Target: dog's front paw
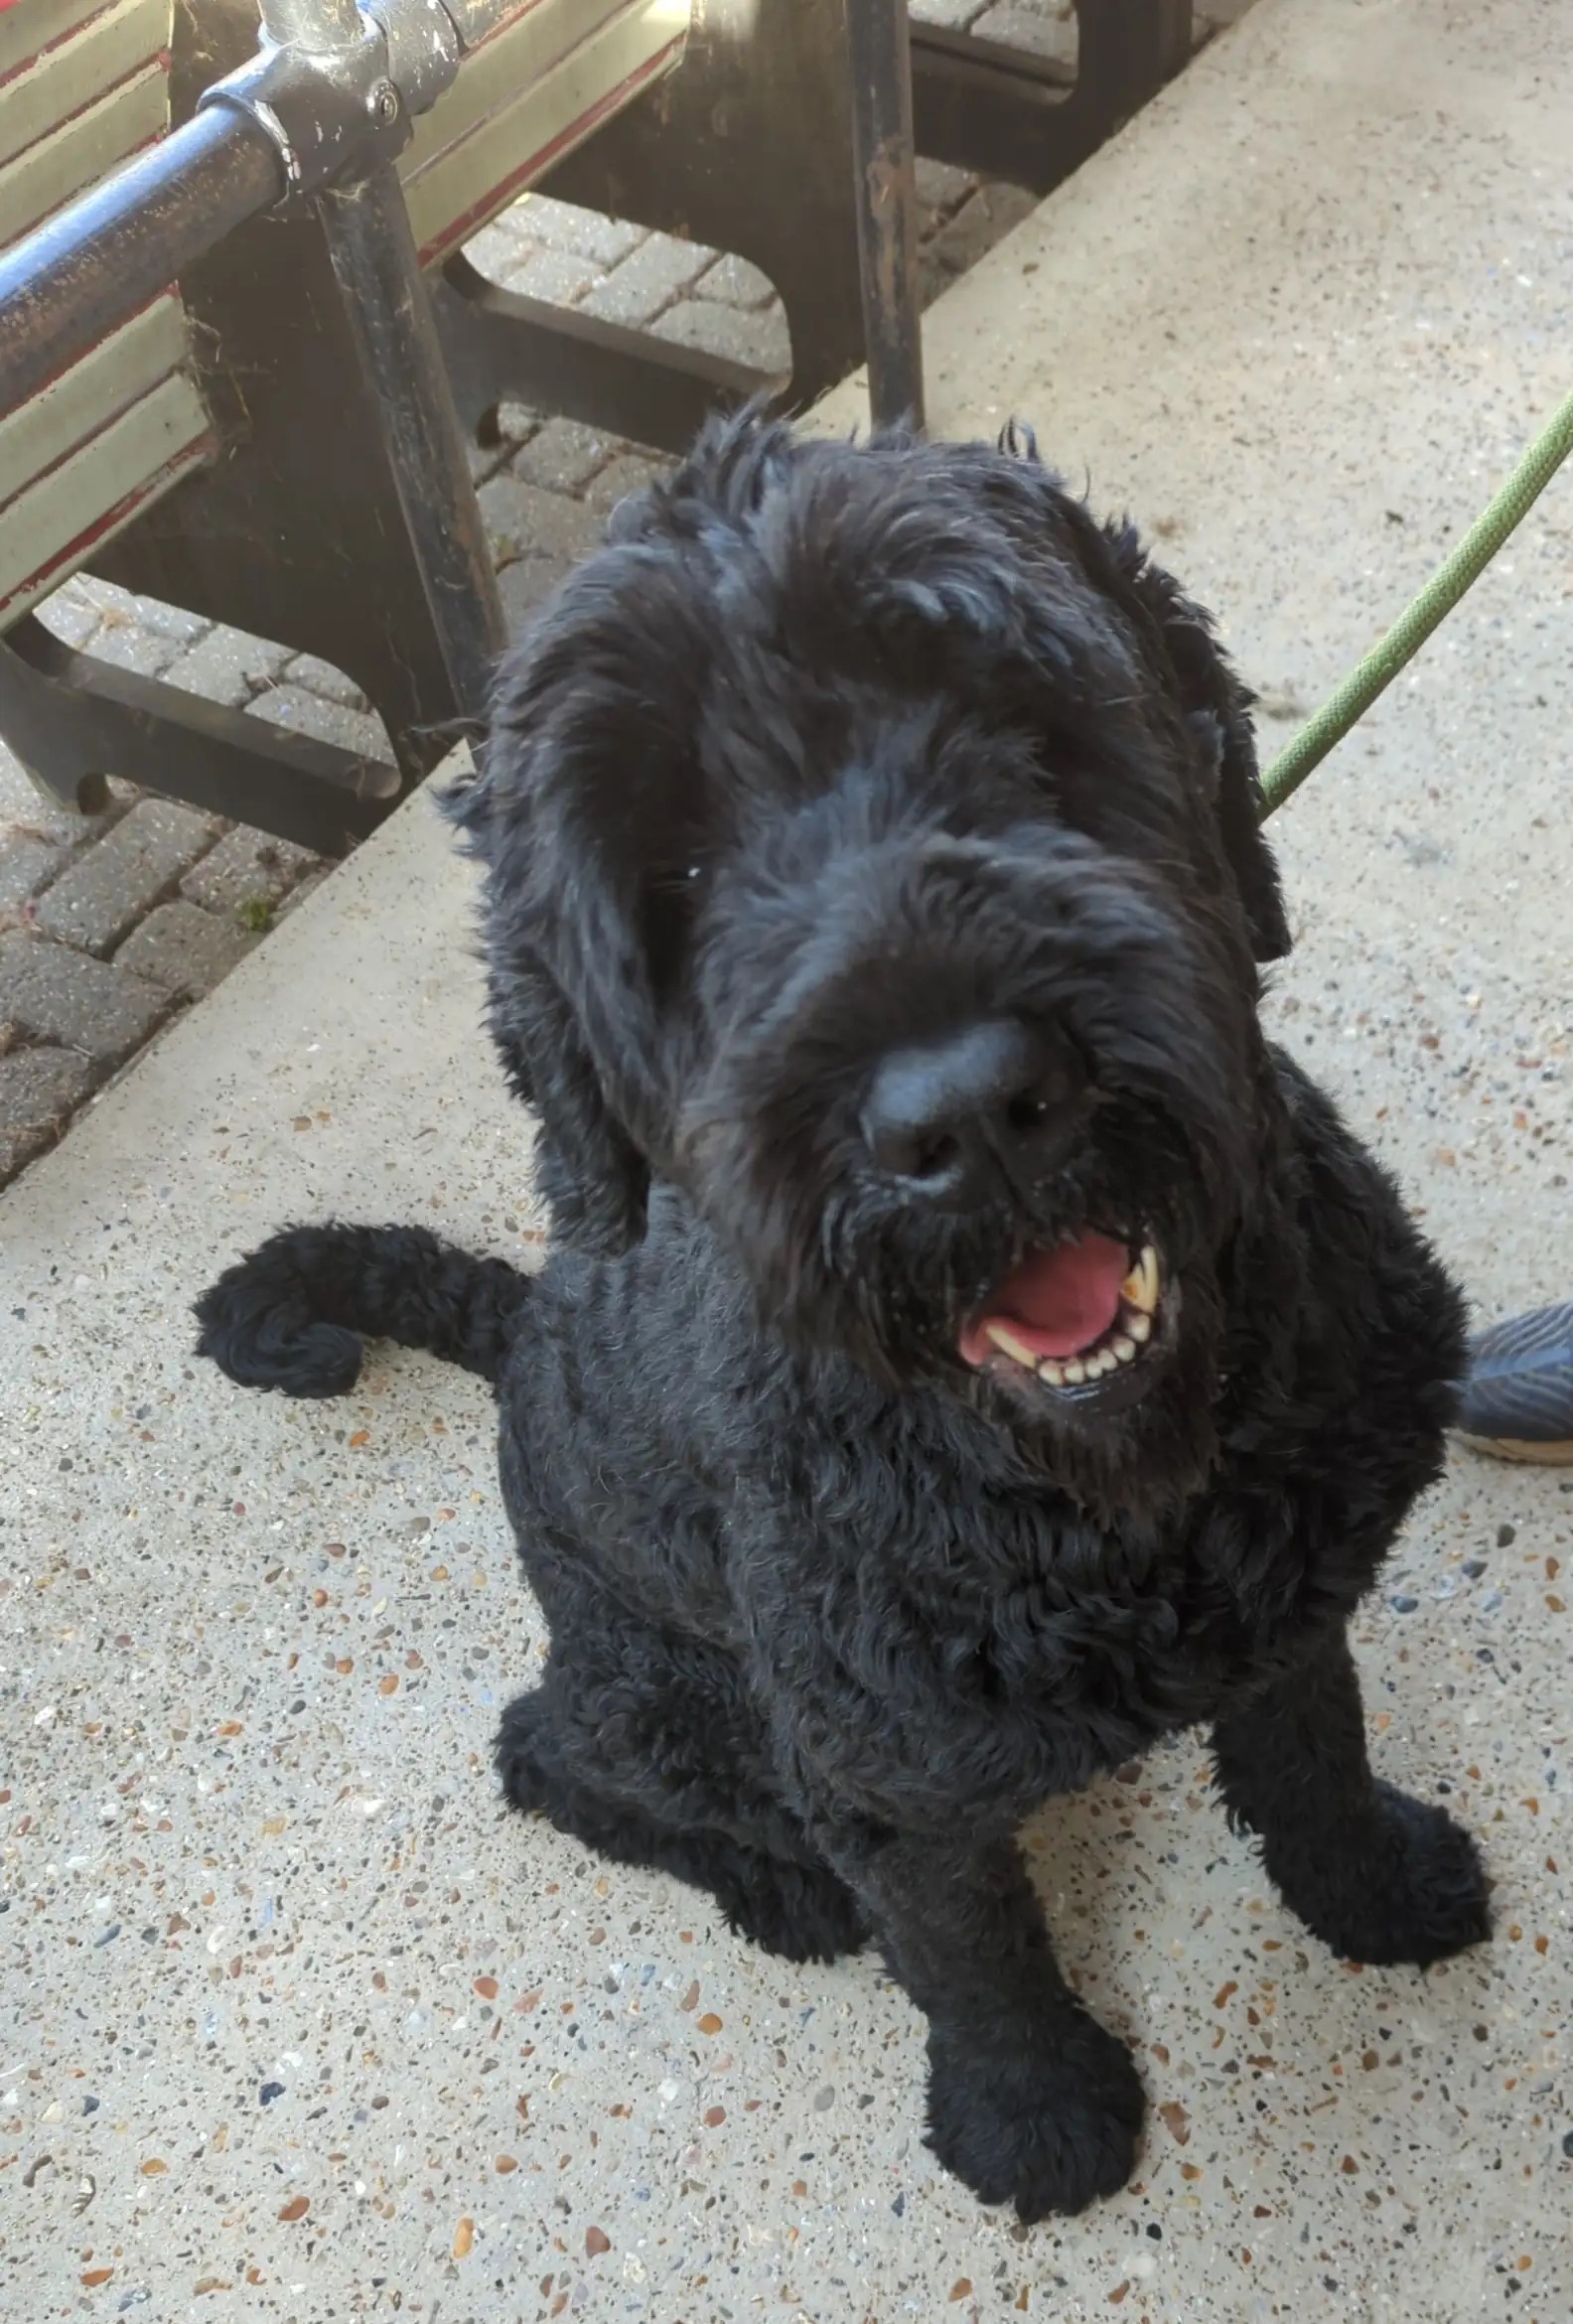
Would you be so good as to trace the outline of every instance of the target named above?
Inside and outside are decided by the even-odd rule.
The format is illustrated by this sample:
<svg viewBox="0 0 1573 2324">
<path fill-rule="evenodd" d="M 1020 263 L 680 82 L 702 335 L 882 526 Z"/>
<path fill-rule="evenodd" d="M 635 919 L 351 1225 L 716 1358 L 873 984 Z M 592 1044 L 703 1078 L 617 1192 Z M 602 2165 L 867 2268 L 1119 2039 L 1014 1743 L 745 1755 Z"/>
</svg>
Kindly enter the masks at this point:
<svg viewBox="0 0 1573 2324">
<path fill-rule="evenodd" d="M 1333 1865 L 1290 1857 L 1271 1867 L 1281 1892 L 1309 1929 L 1340 1956 L 1376 1965 L 1408 1962 L 1424 1966 L 1483 1941 L 1492 1933 L 1488 1883 L 1474 1839 L 1441 1809 L 1378 1783 L 1374 1812 L 1365 1826 L 1352 1829 L 1348 1847 Z"/>
<path fill-rule="evenodd" d="M 1132 2173 L 1145 2110 L 1144 2090 L 1128 2050 L 1092 2019 L 1070 2007 L 1025 2033 L 1013 2024 L 980 2043 L 971 2030 L 935 2026 L 930 2030 L 928 2143 L 938 2159 L 988 2205 L 1013 2202 L 1022 2222 L 1076 2213 L 1121 2189 Z"/>
</svg>

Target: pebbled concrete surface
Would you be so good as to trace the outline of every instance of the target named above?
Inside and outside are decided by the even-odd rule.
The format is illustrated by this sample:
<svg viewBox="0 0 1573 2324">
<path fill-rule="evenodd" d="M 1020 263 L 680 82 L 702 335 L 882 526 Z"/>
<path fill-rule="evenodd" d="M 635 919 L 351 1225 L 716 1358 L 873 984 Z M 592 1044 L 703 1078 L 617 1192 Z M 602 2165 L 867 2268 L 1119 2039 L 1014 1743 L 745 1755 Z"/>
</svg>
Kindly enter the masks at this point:
<svg viewBox="0 0 1573 2324">
<path fill-rule="evenodd" d="M 0 1935 L 0 2297 L 26 2317 L 392 2318 L 495 2324 L 559 2315 L 671 2323 L 1138 2317 L 1156 2324 L 1564 2322 L 1573 2309 L 1568 1615 L 1573 1500 L 1561 1477 L 1460 1460 L 1412 1526 L 1359 1639 L 1381 1771 L 1450 1804 L 1483 1838 L 1502 1925 L 1493 1947 L 1425 1977 L 1334 1962 L 1279 1908 L 1208 1795 L 1201 1748 L 1184 1744 L 1047 1816 L 1030 1838 L 1063 1955 L 1094 2005 L 1138 2046 L 1155 2107 L 1137 2184 L 1086 2219 L 1025 2233 L 973 2205 L 921 2148 L 919 2025 L 873 1963 L 791 1970 L 738 1947 L 683 1892 L 499 1815 L 487 1759 L 499 1707 L 541 1652 L 540 1622 L 514 1581 L 480 1386 L 419 1357 L 378 1355 L 343 1406 L 244 1397 L 189 1361 L 186 1304 L 216 1263 L 280 1220 L 338 1212 L 417 1221 L 528 1261 L 537 1249 L 526 1119 L 504 1103 L 477 1028 L 480 984 L 463 936 L 471 882 L 417 799 L 0 1198 L 0 1629 L 6 1692 Z M 1543 68 L 1557 20 L 1546 0 L 1269 0 L 930 318 L 940 425 L 978 430 L 1022 409 L 1058 456 L 1164 526 L 1165 551 L 1218 606 L 1251 675 L 1314 693 L 1482 496 L 1469 468 L 1553 399 L 1556 276 L 1538 306 L 1515 279 L 1554 257 L 1569 98 Z M 1349 764 L 1330 766 L 1281 821 L 1301 949 L 1279 978 L 1274 1018 L 1388 1158 L 1489 1313 L 1559 1292 L 1568 1214 L 1569 991 L 1552 911 L 1571 869 L 1562 763 L 1566 613 L 1553 497 L 1521 543 L 1510 637 L 1473 624 Z M 1420 361 L 1403 316 L 1432 320 L 1447 360 Z"/>
</svg>

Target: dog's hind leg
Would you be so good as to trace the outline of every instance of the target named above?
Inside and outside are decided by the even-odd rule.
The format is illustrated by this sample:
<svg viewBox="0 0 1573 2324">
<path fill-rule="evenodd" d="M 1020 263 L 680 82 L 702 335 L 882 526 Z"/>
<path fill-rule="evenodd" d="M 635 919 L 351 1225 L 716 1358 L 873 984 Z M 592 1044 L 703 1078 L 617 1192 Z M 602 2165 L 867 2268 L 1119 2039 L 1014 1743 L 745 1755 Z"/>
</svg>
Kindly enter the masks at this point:
<svg viewBox="0 0 1573 2324">
<path fill-rule="evenodd" d="M 1264 1867 L 1291 1910 L 1338 1955 L 1374 1964 L 1435 1961 L 1485 1939 L 1491 1932 L 1487 1885 L 1474 1841 L 1439 1806 L 1411 1799 L 1375 1778 L 1368 1764 L 1358 1681 L 1342 1630 L 1249 1704 L 1218 1723 L 1215 1740 L 1219 1785 L 1233 1819 L 1260 1834 Z"/>
<path fill-rule="evenodd" d="M 616 1863 L 661 1870 L 713 1896 L 732 1931 L 788 1960 L 827 1961 L 860 1949 L 868 1933 L 850 1890 L 797 1839 L 783 1814 L 760 1805 L 752 1815 L 724 1786 L 738 1763 L 722 1756 L 699 1775 L 683 1765 L 695 1748 L 691 1732 L 667 1730 L 663 1752 L 651 1727 L 652 1703 L 642 1703 L 633 1732 L 627 1707 L 588 1732 L 583 1710 L 559 1671 L 549 1670 L 543 1686 L 512 1701 L 505 1713 L 495 1753 L 505 1796 L 515 1809 L 541 1812 L 558 1829 L 576 1836 Z M 631 1763 L 630 1745 L 649 1755 Z"/>
</svg>

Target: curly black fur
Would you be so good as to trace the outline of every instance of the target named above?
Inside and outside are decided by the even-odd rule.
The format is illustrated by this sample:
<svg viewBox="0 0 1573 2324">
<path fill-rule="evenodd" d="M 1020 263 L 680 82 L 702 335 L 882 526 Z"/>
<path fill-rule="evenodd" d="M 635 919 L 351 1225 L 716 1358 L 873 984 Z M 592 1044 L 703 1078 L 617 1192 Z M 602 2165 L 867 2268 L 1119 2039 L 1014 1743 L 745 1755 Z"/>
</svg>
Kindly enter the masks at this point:
<svg viewBox="0 0 1573 2324">
<path fill-rule="evenodd" d="M 349 1392 L 359 1376 L 364 1337 L 379 1337 L 431 1351 L 495 1382 L 515 1333 L 528 1281 L 500 1259 L 478 1259 L 444 1244 L 424 1229 L 372 1229 L 334 1225 L 287 1230 L 221 1276 L 197 1302 L 198 1353 L 214 1361 L 239 1384 L 276 1387 L 299 1397 L 323 1397 Z"/>
<path fill-rule="evenodd" d="M 233 1269 L 202 1303 L 203 1348 L 236 1378 L 321 1394 L 350 1384 L 363 1330 L 432 1345 L 498 1380 L 505 1501 L 553 1641 L 541 1684 L 508 1709 L 497 1753 L 506 1795 L 621 1861 L 659 1866 L 713 1893 L 731 1926 L 799 1961 L 874 1941 L 930 2023 L 930 2141 L 979 2195 L 1035 2219 L 1113 2191 L 1131 2171 L 1144 2106 L 1132 2061 L 1069 1991 L 1012 1835 L 1027 1813 L 1186 1726 L 1212 1727 L 1222 1793 L 1293 1909 L 1339 1954 L 1426 1963 L 1487 1934 L 1484 1880 L 1470 1839 L 1440 1812 L 1397 1796 L 1370 1771 L 1346 1629 L 1416 1495 L 1436 1476 L 1463 1346 L 1460 1300 L 1379 1168 L 1257 1022 L 1257 966 L 1289 944 L 1273 863 L 1261 835 L 1248 703 L 1199 613 L 1123 525 L 1102 528 L 1032 456 L 965 446 L 807 444 L 750 417 L 712 431 L 674 481 L 626 508 L 505 670 L 484 772 L 451 802 L 485 868 L 492 1026 L 514 1086 L 534 1103 L 558 1246 L 534 1284 L 401 1230 L 296 1229 Z M 948 1204 L 871 1166 L 858 1109 L 880 1060 L 977 1016 L 1026 1026 L 1076 1065 L 1060 1140 Z M 1125 1409 L 1041 1392 L 1029 1373 L 962 1362 L 957 1331 L 1027 1252 L 1137 1220 L 1162 1247 L 1172 1286 L 1168 1340 Z"/>
</svg>

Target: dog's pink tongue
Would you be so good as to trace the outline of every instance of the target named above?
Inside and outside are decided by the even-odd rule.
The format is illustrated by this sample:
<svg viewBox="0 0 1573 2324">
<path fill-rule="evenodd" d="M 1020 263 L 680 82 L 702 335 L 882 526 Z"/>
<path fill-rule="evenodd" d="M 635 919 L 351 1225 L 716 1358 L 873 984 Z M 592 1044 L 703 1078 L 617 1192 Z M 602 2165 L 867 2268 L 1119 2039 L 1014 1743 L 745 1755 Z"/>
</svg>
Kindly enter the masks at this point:
<svg viewBox="0 0 1573 2324">
<path fill-rule="evenodd" d="M 963 1332 L 959 1346 L 963 1360 L 977 1367 L 996 1351 L 985 1327 L 993 1320 L 1007 1327 L 1013 1339 L 1041 1360 L 1072 1358 L 1099 1338 L 1114 1322 L 1119 1311 L 1120 1287 L 1131 1265 L 1125 1244 L 1090 1232 L 1077 1240 L 1035 1254 L 1005 1279 L 992 1296 L 989 1305 Z"/>
</svg>

